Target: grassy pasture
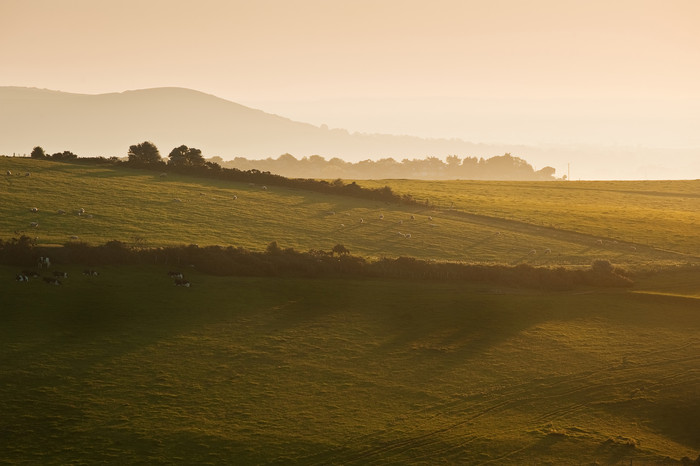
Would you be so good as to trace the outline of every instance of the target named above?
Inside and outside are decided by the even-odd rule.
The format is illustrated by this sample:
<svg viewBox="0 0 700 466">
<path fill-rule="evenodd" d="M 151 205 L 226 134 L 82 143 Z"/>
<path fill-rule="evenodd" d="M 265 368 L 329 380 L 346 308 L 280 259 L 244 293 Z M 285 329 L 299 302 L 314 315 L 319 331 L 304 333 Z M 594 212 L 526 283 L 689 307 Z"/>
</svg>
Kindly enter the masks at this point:
<svg viewBox="0 0 700 466">
<path fill-rule="evenodd" d="M 0 265 L 0 400 L 0 462 L 44 464 L 118 463 L 253 464 L 548 464 L 658 464 L 665 459 L 696 458 L 700 452 L 700 405 L 697 395 L 700 384 L 699 272 L 680 269 L 674 277 L 648 276 L 629 291 L 543 293 L 472 284 L 395 281 L 274 279 L 211 277 L 188 271 L 193 288 L 176 288 L 161 267 L 103 268 L 99 277 L 83 277 L 77 265 L 64 267 L 70 274 L 61 287 L 12 281 L 16 269 Z"/>
<path fill-rule="evenodd" d="M 591 189 L 571 189 L 580 183 L 435 182 L 403 181 L 361 182 L 369 186 L 390 185 L 394 190 L 432 199 L 440 209 L 388 204 L 271 186 L 267 191 L 258 186 L 173 175 L 161 180 L 154 172 L 68 164 L 7 157 L 0 159 L 0 238 L 10 238 L 22 233 L 37 237 L 40 244 L 64 244 L 73 236 L 90 243 L 103 243 L 112 239 L 149 246 L 174 244 L 233 245 L 261 251 L 271 241 L 303 251 L 314 249 L 330 250 L 336 243 L 344 244 L 352 253 L 372 257 L 412 256 L 424 259 L 535 265 L 588 265 L 595 259 L 607 259 L 624 266 L 642 267 L 699 262 L 700 242 L 696 233 L 700 211 L 700 199 L 695 182 L 669 182 L 665 188 L 647 183 L 589 185 Z M 31 176 L 4 175 L 7 169 L 15 173 L 31 172 Z M 91 217 L 76 215 L 80 207 Z M 459 212 L 447 208 L 453 202 Z M 632 194 L 628 192 L 648 192 L 653 194 Z M 37 229 L 29 225 L 38 221 Z"/>
<path fill-rule="evenodd" d="M 450 207 L 463 212 L 521 222 L 550 229 L 576 232 L 590 236 L 593 240 L 603 239 L 604 246 L 612 250 L 632 246 L 672 251 L 700 257 L 700 237 L 697 233 L 700 229 L 700 181 L 612 181 L 534 182 L 457 181 L 439 182 L 416 180 L 368 180 L 358 182 L 361 186 L 372 187 L 391 186 L 397 193 L 410 193 L 415 197 L 438 205 L 441 210 L 449 211 Z"/>
</svg>

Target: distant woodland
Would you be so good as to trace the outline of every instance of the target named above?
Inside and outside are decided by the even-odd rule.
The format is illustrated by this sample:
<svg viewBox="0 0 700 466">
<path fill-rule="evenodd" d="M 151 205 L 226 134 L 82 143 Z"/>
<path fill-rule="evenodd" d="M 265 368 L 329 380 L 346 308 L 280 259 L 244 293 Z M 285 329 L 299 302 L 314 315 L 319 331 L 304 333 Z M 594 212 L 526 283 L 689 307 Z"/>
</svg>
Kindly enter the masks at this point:
<svg viewBox="0 0 700 466">
<path fill-rule="evenodd" d="M 255 169 L 294 178 L 351 179 L 428 179 L 433 180 L 456 179 L 485 180 L 535 180 L 546 181 L 555 179 L 555 169 L 548 166 L 536 171 L 529 163 L 508 153 L 486 159 L 473 157 L 461 158 L 455 155 L 448 156 L 445 161 L 435 157 L 429 157 L 422 159 L 403 159 L 400 163 L 391 157 L 378 160 L 366 160 L 354 163 L 335 158 L 328 160 L 318 155 L 298 159 L 287 152 L 276 159 L 250 160 L 239 156 L 230 161 L 225 161 L 219 157 L 214 157 L 208 160 L 226 168 L 234 168 L 240 170 L 248 170 Z"/>
</svg>

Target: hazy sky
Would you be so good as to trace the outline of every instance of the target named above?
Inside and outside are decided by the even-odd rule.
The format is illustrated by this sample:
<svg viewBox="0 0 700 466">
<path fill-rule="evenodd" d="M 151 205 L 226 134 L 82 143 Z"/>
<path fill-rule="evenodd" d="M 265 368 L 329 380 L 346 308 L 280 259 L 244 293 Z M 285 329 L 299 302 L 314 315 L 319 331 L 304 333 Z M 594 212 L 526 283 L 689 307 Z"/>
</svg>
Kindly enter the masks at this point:
<svg viewBox="0 0 700 466">
<path fill-rule="evenodd" d="M 619 143 L 680 147 L 700 147 L 696 126 L 700 119 L 700 0 L 425 0 L 278 0 L 233 1 L 33 0 L 0 0 L 0 85 L 28 86 L 83 93 L 102 93 L 162 86 L 188 87 L 303 121 L 369 132 L 387 132 L 458 138 L 479 142 Z"/>
</svg>

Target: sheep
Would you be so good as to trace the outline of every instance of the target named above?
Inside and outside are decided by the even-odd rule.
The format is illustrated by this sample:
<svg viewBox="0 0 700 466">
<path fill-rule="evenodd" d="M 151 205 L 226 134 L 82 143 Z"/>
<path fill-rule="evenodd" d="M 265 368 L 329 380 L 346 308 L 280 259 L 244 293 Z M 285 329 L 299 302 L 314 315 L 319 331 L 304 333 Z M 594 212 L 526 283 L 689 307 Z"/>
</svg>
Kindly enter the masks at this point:
<svg viewBox="0 0 700 466">
<path fill-rule="evenodd" d="M 233 200 L 237 200 L 237 195 L 233 195 Z"/>
<path fill-rule="evenodd" d="M 179 279 L 183 279 L 184 277 L 182 273 L 181 272 L 173 271 L 169 271 L 168 274 L 169 277 Z"/>
<path fill-rule="evenodd" d="M 174 197 L 173 202 L 180 203 L 182 202 L 181 199 L 177 198 L 175 198 Z"/>
<path fill-rule="evenodd" d="M 57 279 L 52 277 L 44 277 L 43 280 L 48 284 L 56 286 L 63 284 Z"/>
<path fill-rule="evenodd" d="M 54 271 L 53 274 L 54 277 L 59 278 L 68 278 L 68 273 L 59 271 Z"/>
<path fill-rule="evenodd" d="M 13 173 L 9 170 L 7 170 L 6 174 L 9 176 L 13 175 L 11 174 Z"/>
<path fill-rule="evenodd" d="M 379 217 L 380 220 L 383 220 L 384 219 L 384 215 L 382 213 Z"/>
<path fill-rule="evenodd" d="M 78 208 L 77 214 L 78 216 L 82 216 L 85 212 L 85 209 L 84 208 L 80 208 L 79 210 Z"/>
<path fill-rule="evenodd" d="M 362 218 L 360 218 L 360 222 L 358 223 L 363 224 L 364 223 L 364 219 Z"/>
<path fill-rule="evenodd" d="M 25 172 L 25 175 L 23 176 L 28 177 L 30 176 L 30 172 Z"/>
<path fill-rule="evenodd" d="M 90 219 L 94 217 L 93 216 L 92 214 L 88 214 L 87 216 L 86 214 L 86 218 Z"/>
<path fill-rule="evenodd" d="M 99 272 L 96 271 L 91 269 L 86 269 L 83 271 L 83 275 L 94 277 L 99 276 Z"/>
<path fill-rule="evenodd" d="M 409 233 L 408 233 L 403 236 L 408 239 L 412 238 L 411 237 L 411 234 Z"/>
<path fill-rule="evenodd" d="M 38 228 L 39 224 L 38 222 L 31 222 L 30 225 L 33 228 Z"/>
<path fill-rule="evenodd" d="M 549 248 L 548 248 L 544 250 L 544 254 L 547 255 L 551 253 L 551 249 Z"/>
<path fill-rule="evenodd" d="M 265 191 L 268 190 L 267 186 L 264 186 L 263 184 L 262 189 L 263 190 Z"/>
<path fill-rule="evenodd" d="M 401 226 L 403 224 L 403 220 L 399 220 L 398 222 Z"/>
<path fill-rule="evenodd" d="M 184 279 L 176 279 L 175 282 L 175 286 L 190 287 L 190 285 L 191 285 L 189 281 Z"/>
<path fill-rule="evenodd" d="M 57 214 L 62 215 L 63 215 L 67 212 L 63 211 L 65 210 L 59 209 L 57 210 Z"/>
<path fill-rule="evenodd" d="M 80 238 L 76 235 L 73 235 L 69 238 L 72 240 L 77 240 Z"/>
<path fill-rule="evenodd" d="M 529 251 L 528 255 L 534 255 L 538 252 L 534 249 L 533 249 Z"/>
<path fill-rule="evenodd" d="M 601 239 L 599 239 L 595 242 L 599 245 L 603 245 L 603 240 Z"/>
<path fill-rule="evenodd" d="M 21 274 L 30 278 L 38 278 L 39 276 L 38 272 L 32 271 L 23 270 L 21 273 Z"/>
<path fill-rule="evenodd" d="M 27 282 L 29 281 L 29 277 L 26 275 L 22 273 L 17 275 L 16 274 L 15 280 L 19 282 Z"/>
<path fill-rule="evenodd" d="M 159 178 L 163 179 L 163 178 L 167 177 L 167 173 L 163 172 L 159 174 Z"/>
<path fill-rule="evenodd" d="M 39 259 L 38 263 L 38 267 L 41 268 L 45 267 L 48 269 L 50 266 L 50 258 L 45 256 L 41 256 Z"/>
<path fill-rule="evenodd" d="M 415 220 L 415 216 L 413 215 L 411 215 L 410 218 L 411 220 Z"/>
<path fill-rule="evenodd" d="M 429 221 L 432 221 L 434 219 L 432 218 L 434 217 L 430 216 L 428 217 Z"/>
<path fill-rule="evenodd" d="M 346 227 L 344 226 L 346 225 L 341 223 L 340 226 L 342 228 Z"/>
<path fill-rule="evenodd" d="M 31 212 L 36 213 L 40 210 L 37 209 L 39 208 L 33 207 L 29 210 L 31 210 Z"/>
</svg>

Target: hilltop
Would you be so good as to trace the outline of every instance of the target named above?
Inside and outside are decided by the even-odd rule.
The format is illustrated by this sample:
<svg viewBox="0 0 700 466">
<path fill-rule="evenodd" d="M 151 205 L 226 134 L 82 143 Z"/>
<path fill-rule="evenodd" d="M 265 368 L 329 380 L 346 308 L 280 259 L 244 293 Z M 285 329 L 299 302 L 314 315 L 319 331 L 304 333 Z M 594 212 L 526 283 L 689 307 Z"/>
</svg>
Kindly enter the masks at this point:
<svg viewBox="0 0 700 466">
<path fill-rule="evenodd" d="M 504 147 L 479 145 L 456 139 L 424 139 L 419 137 L 351 133 L 342 129 L 330 129 L 296 121 L 248 107 L 208 94 L 185 88 L 156 88 L 95 95 L 77 94 L 33 88 L 0 87 L 0 126 L 4 131 L 0 152 L 7 155 L 29 153 L 34 146 L 40 145 L 51 152 L 69 150 L 81 156 L 124 156 L 129 146 L 139 141 L 150 140 L 160 147 L 170 148 L 185 144 L 202 149 L 205 154 L 230 159 L 237 156 L 252 158 L 275 157 L 285 153 L 301 156 L 320 154 L 328 158 L 337 157 L 360 160 L 370 157 L 424 157 L 430 155 L 466 154 L 485 150 L 492 156 L 506 151 Z"/>
</svg>

